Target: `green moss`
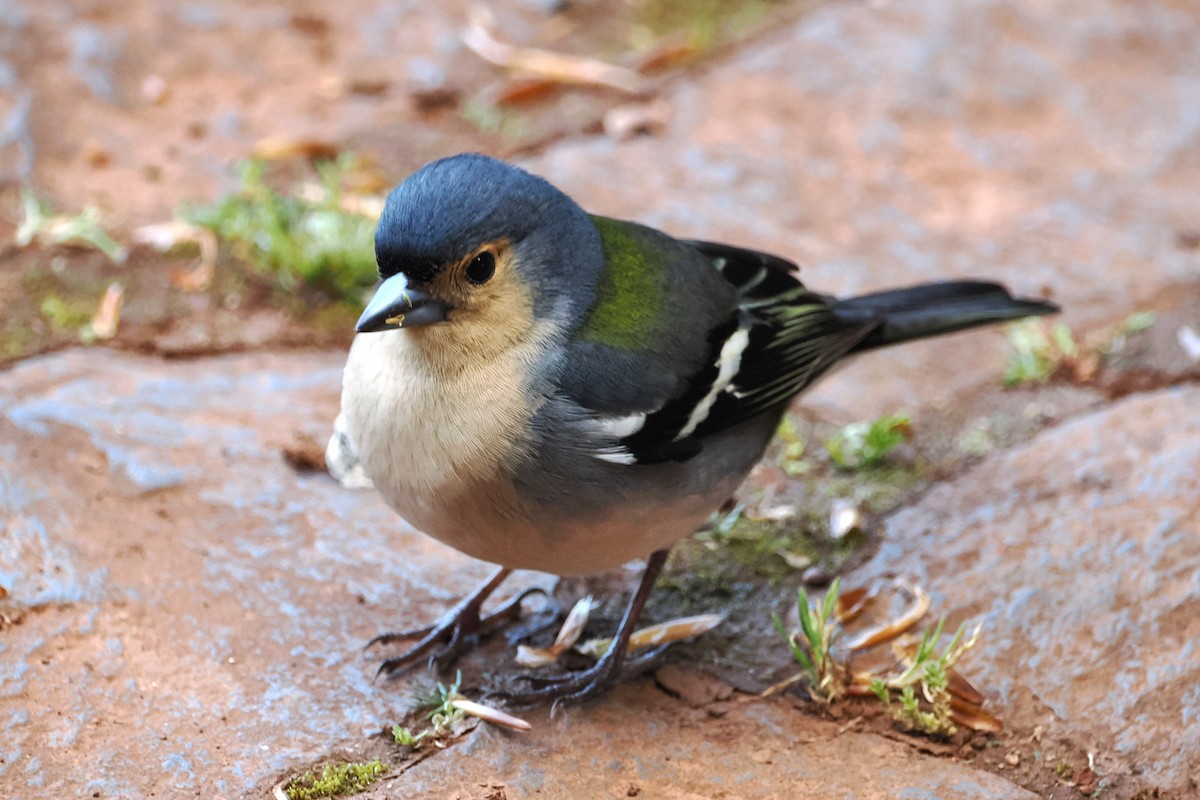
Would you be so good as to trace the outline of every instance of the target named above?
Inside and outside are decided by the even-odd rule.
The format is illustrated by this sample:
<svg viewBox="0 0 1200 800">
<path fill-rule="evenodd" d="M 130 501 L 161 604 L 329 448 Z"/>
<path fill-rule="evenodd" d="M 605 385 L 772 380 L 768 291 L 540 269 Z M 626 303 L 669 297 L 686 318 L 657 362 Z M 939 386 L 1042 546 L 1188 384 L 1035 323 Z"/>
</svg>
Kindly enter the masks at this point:
<svg viewBox="0 0 1200 800">
<path fill-rule="evenodd" d="M 789 4 L 789 0 L 692 0 L 686 4 L 674 0 L 643 0 L 638 5 L 638 21 L 659 36 L 684 33 L 704 48 L 716 46 L 737 39 L 762 26 L 770 17 L 771 11 Z"/>
<path fill-rule="evenodd" d="M 47 295 L 42 300 L 39 307 L 40 314 L 54 327 L 61 330 L 78 329 L 89 322 L 96 304 L 95 301 L 88 303 L 79 298 L 74 298 L 69 301 L 65 300 L 57 295 Z"/>
<path fill-rule="evenodd" d="M 477 97 L 466 100 L 459 112 L 462 119 L 482 133 L 498 136 L 505 141 L 514 142 L 524 138 L 529 134 L 530 123 L 527 117 L 510 109 L 501 107 L 490 101 Z"/>
<path fill-rule="evenodd" d="M 718 520 L 711 528 L 698 534 L 696 538 L 712 555 L 715 564 L 708 565 L 708 569 L 726 570 L 739 565 L 752 571 L 754 575 L 775 583 L 820 560 L 823 556 L 821 543 L 821 521 L 816 514 L 782 519 L 757 519 L 744 515 L 740 508 Z M 698 568 L 703 575 L 707 559 L 701 559 Z"/>
<path fill-rule="evenodd" d="M 318 798 L 328 798 L 363 792 L 386 773 L 387 769 L 381 761 L 376 760 L 368 762 L 356 763 L 328 764 L 291 779 L 284 787 L 285 794 L 292 800 L 314 800 Z"/>
<path fill-rule="evenodd" d="M 628 349 L 637 348 L 654 334 L 661 313 L 660 265 L 648 260 L 654 256 L 629 230 L 626 223 L 594 215 L 593 220 L 599 233 L 608 267 L 598 288 L 596 303 L 582 330 L 583 338 L 603 344 Z"/>
<path fill-rule="evenodd" d="M 929 477 L 928 466 L 922 462 L 915 468 L 902 465 L 884 465 L 865 472 L 848 475 L 829 475 L 822 485 L 822 495 L 828 498 L 848 498 L 865 511 L 876 514 L 889 512 L 913 496 L 914 492 L 926 483 Z"/>
<path fill-rule="evenodd" d="M 320 188 L 316 194 L 302 192 L 300 187 L 289 193 L 278 192 L 266 183 L 265 164 L 254 160 L 240 165 L 240 189 L 210 205 L 182 207 L 180 216 L 192 223 L 211 229 L 237 256 L 263 272 L 274 274 L 283 289 L 290 291 L 302 282 L 357 304 L 363 292 L 377 281 L 373 242 L 376 219 L 343 208 L 343 178 L 354 162 L 349 156 L 319 166 Z"/>
</svg>

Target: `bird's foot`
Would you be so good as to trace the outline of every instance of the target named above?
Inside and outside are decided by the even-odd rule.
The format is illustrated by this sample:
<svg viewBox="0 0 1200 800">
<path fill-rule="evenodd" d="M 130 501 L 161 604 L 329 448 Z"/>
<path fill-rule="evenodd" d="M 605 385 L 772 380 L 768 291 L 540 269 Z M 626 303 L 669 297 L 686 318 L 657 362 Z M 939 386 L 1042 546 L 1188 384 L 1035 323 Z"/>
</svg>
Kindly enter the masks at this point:
<svg viewBox="0 0 1200 800">
<path fill-rule="evenodd" d="M 461 655 L 474 640 L 516 621 L 520 616 L 522 602 L 530 596 L 545 592 L 535 587 L 521 593 L 488 615 L 480 614 L 483 603 L 508 575 L 511 570 L 501 569 L 473 593 L 465 598 L 436 622 L 416 629 L 382 634 L 369 641 L 364 649 L 400 641 L 419 640 L 401 655 L 385 660 L 380 666 L 377 675 L 393 675 L 425 658 L 429 665 L 449 665 Z"/>
<path fill-rule="evenodd" d="M 592 666 L 583 670 L 555 676 L 522 675 L 518 678 L 533 685 L 528 691 L 501 693 L 492 696 L 515 705 L 529 705 L 550 702 L 556 707 L 561 704 L 585 701 L 601 694 L 621 680 L 625 676 L 638 673 L 656 664 L 668 647 L 664 645 L 630 658 L 612 648 Z"/>
<path fill-rule="evenodd" d="M 665 645 L 633 658 L 626 658 L 632 633 L 656 579 L 666 561 L 667 553 L 665 549 L 651 553 L 638 586 L 627 607 L 610 647 L 592 667 L 582 671 L 555 677 L 544 678 L 522 675 L 522 679 L 537 685 L 528 691 L 497 695 L 502 699 L 517 705 L 525 705 L 549 701 L 556 707 L 563 703 L 580 702 L 599 695 L 619 680 L 624 672 L 644 669 L 652 664 L 665 650 Z"/>
</svg>

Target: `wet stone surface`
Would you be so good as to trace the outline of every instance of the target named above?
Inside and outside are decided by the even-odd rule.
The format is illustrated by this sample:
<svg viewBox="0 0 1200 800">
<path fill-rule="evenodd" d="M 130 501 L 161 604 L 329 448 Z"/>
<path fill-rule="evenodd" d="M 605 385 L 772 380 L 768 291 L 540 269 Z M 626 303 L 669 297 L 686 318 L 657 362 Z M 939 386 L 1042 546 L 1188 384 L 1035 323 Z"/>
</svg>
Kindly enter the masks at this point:
<svg viewBox="0 0 1200 800">
<path fill-rule="evenodd" d="M 325 435 L 335 410 L 342 358 L 335 354 L 278 358 L 266 355 L 170 364 L 100 352 L 77 351 L 24 363 L 6 374 L 0 421 L 6 455 L 1 479 L 6 527 L 0 569 L 17 623 L 3 631 L 3 702 L 8 725 L 5 771 L 33 796 L 94 786 L 105 797 L 138 797 L 206 786 L 220 796 L 238 796 L 266 772 L 280 772 L 303 754 L 383 725 L 395 695 L 370 684 L 373 669 L 359 657 L 361 645 L 409 603 L 444 603 L 457 571 L 473 581 L 476 570 L 402 527 L 373 495 L 348 494 L 324 474 L 297 475 L 281 454 L 298 436 Z"/>
<path fill-rule="evenodd" d="M 884 542 L 871 562 L 846 578 L 853 584 L 889 574 L 908 575 L 933 592 L 935 606 L 945 611 L 953 625 L 964 619 L 984 621 L 983 641 L 971 658 L 971 675 L 996 698 L 997 707 L 1031 713 L 1043 730 L 1048 752 L 1055 742 L 1072 738 L 1099 755 L 1097 771 L 1108 776 L 1141 775 L 1160 788 L 1185 794 L 1195 790 L 1200 774 L 1200 655 L 1196 651 L 1200 624 L 1200 390 L 1194 386 L 1129 398 L 1103 410 L 1070 421 L 936 489 L 888 521 Z"/>
<path fill-rule="evenodd" d="M 761 39 L 694 83 L 680 86 L 669 96 L 676 113 L 663 137 L 618 144 L 599 139 L 564 144 L 531 161 L 531 166 L 600 213 L 637 219 L 683 236 L 731 242 L 788 256 L 801 265 L 801 277 L 817 291 L 849 294 L 939 278 L 996 278 L 1029 295 L 1047 294 L 1065 307 L 1065 321 L 1084 330 L 1117 323 L 1136 308 L 1156 305 L 1163 288 L 1195 285 L 1200 260 L 1185 235 L 1200 218 L 1200 128 L 1183 97 L 1200 96 L 1200 9 L 1174 4 L 1107 2 L 1084 9 L 1070 2 L 929 2 L 822 6 L 798 24 Z M 805 404 L 858 420 L 906 408 L 951 408 L 1003 360 L 1004 340 L 986 332 L 906 346 L 860 362 L 822 382 Z"/>
<path fill-rule="evenodd" d="M 425 619 L 486 570 L 404 528 L 371 492 L 345 490 L 324 474 L 297 475 L 280 454 L 285 447 L 328 430 L 339 381 L 340 356 L 269 353 L 170 363 L 105 351 L 74 351 L 24 362 L 8 373 L 0 418 L 4 455 L 0 484 L 7 533 L 0 554 L 0 577 L 11 592 L 4 611 L 13 622 L 0 631 L 0 717 L 8 722 L 1 767 L 18 798 L 99 792 L 100 797 L 261 796 L 291 769 L 322 759 L 342 746 L 353 747 L 405 715 L 414 680 L 372 683 L 374 664 L 359 655 L 363 641 L 400 621 Z M 550 719 L 545 709 L 531 714 L 536 732 L 527 736 L 482 728 L 461 744 L 380 787 L 378 797 L 460 789 L 463 797 L 485 797 L 479 787 L 506 783 L 515 798 L 543 789 L 555 796 L 585 796 L 602 779 L 607 797 L 634 785 L 649 796 L 693 797 L 725 789 L 746 797 L 777 797 L 781 781 L 807 796 L 895 797 L 914 789 L 937 798 L 1022 798 L 1032 796 L 999 778 L 955 762 L 926 758 L 907 746 L 819 720 L 786 702 L 731 701 L 731 688 L 703 676 L 704 697 L 675 700 L 645 679 L 596 704 Z M 856 753 L 852 768 L 842 762 L 847 750 Z"/>
</svg>

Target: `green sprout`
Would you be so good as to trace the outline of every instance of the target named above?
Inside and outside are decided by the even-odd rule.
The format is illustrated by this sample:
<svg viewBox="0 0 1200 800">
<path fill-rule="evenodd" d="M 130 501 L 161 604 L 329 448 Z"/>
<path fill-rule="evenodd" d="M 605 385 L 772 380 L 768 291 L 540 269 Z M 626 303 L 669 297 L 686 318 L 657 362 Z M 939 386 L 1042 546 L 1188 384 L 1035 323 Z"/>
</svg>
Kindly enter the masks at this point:
<svg viewBox="0 0 1200 800">
<path fill-rule="evenodd" d="M 123 263 L 129 252 L 116 242 L 102 226 L 99 209 L 89 206 L 75 216 L 54 214 L 48 205 L 37 197 L 31 189 L 23 188 L 20 193 L 24 218 L 14 234 L 16 246 L 23 248 L 36 241 L 48 246 L 64 244 L 95 249 L 100 251 L 115 263 Z"/>
<path fill-rule="evenodd" d="M 767 690 L 772 693 L 804 680 L 813 699 L 823 703 L 833 702 L 845 694 L 860 695 L 869 690 L 886 706 L 894 719 L 909 729 L 931 735 L 946 736 L 953 734 L 959 723 L 974 730 L 998 730 L 999 722 L 982 710 L 982 698 L 971 700 L 957 688 L 964 708 L 952 709 L 951 670 L 978 640 L 981 626 L 976 626 L 968 635 L 966 625 L 961 626 L 947 644 L 938 652 L 945 624 L 944 617 L 933 629 L 926 632 L 911 654 L 900 656 L 903 667 L 890 674 L 869 672 L 851 675 L 848 665 L 837 662 L 831 654 L 832 645 L 843 632 L 839 608 L 840 580 L 834 580 L 820 603 L 812 603 L 802 587 L 797 593 L 800 630 L 789 634 L 777 614 L 771 615 L 775 629 L 788 644 L 795 660 L 801 667 L 801 673 Z M 880 637 L 885 628 L 872 631 L 867 643 L 845 645 L 854 653 L 888 640 Z M 861 633 L 856 641 L 863 642 Z"/>
<path fill-rule="evenodd" d="M 352 157 L 347 156 L 318 164 L 319 187 L 316 192 L 303 192 L 300 187 L 287 194 L 278 193 L 265 182 L 265 163 L 253 159 L 239 166 L 240 188 L 235 192 L 207 206 L 191 206 L 180 209 L 180 215 L 188 222 L 207 228 L 233 247 L 235 254 L 261 271 L 275 274 L 280 285 L 289 291 L 302 282 L 330 292 L 339 298 L 356 301 L 378 279 L 372 244 L 376 220 L 367 214 L 343 207 L 343 177 L 353 164 Z"/>
<path fill-rule="evenodd" d="M 1149 310 L 1134 311 L 1128 316 L 1112 331 L 1108 341 L 1099 348 L 1100 352 L 1103 356 L 1110 357 L 1119 355 L 1126 347 L 1128 338 L 1132 335 L 1147 330 L 1156 323 L 1156 312 Z"/>
<path fill-rule="evenodd" d="M 1079 359 L 1080 349 L 1069 327 L 1061 322 L 1049 327 L 1039 320 L 1032 318 L 1008 325 L 1007 334 L 1012 350 L 1003 379 L 1004 386 L 1011 387 L 1027 383 L 1044 383 L 1056 373 L 1063 364 Z"/>
<path fill-rule="evenodd" d="M 418 707 L 431 709 L 426 717 L 430 725 L 416 734 L 409 728 L 398 724 L 392 726 L 391 732 L 396 743 L 406 747 L 419 748 L 426 740 L 435 742 L 458 733 L 467 715 L 460 709 L 453 705 L 454 701 L 462 698 L 460 691 L 462 677 L 461 671 L 457 673 L 455 682 L 449 688 L 438 682 L 434 693 L 419 700 Z"/>
<path fill-rule="evenodd" d="M 1150 310 L 1133 311 L 1124 321 L 1118 331 L 1118 335 L 1126 335 L 1143 331 L 1148 329 L 1153 326 L 1156 321 L 1156 315 L 1154 311 Z"/>
<path fill-rule="evenodd" d="M 802 460 L 806 449 L 805 442 L 791 416 L 785 416 L 782 420 L 777 431 L 777 437 L 783 446 L 780 457 L 780 468 L 790 477 L 798 477 L 808 472 L 808 464 Z"/>
<path fill-rule="evenodd" d="M 898 413 L 881 417 L 870 423 L 858 422 L 847 425 L 825 443 L 827 451 L 839 469 L 858 470 L 876 466 L 882 462 L 889 452 L 912 436 L 911 420 L 905 412 Z"/>
<path fill-rule="evenodd" d="M 793 633 L 787 631 L 778 615 L 773 613 L 772 618 L 776 631 L 788 643 L 794 658 L 802 668 L 801 676 L 807 679 L 810 695 L 819 702 L 831 702 L 844 692 L 844 672 L 831 656 L 831 648 L 834 640 L 841 631 L 835 612 L 840 589 L 840 577 L 829 586 L 822 602 L 813 606 L 804 587 L 798 589 L 797 602 L 801 631 Z"/>
<path fill-rule="evenodd" d="M 952 714 L 949 675 L 951 669 L 978 640 L 981 626 L 977 625 L 968 636 L 965 623 L 961 625 L 939 655 L 936 651 L 946 620 L 942 618 L 934 629 L 925 633 L 905 668 L 898 674 L 883 678 L 876 677 L 870 683 L 870 687 L 877 697 L 888 706 L 893 718 L 910 729 L 933 735 L 952 735 L 957 729 Z"/>
<path fill-rule="evenodd" d="M 383 776 L 387 769 L 381 761 L 375 760 L 369 762 L 357 763 L 325 764 L 319 772 L 315 769 L 289 780 L 282 788 L 284 794 L 291 800 L 313 800 L 363 792 L 373 783 Z"/>
</svg>

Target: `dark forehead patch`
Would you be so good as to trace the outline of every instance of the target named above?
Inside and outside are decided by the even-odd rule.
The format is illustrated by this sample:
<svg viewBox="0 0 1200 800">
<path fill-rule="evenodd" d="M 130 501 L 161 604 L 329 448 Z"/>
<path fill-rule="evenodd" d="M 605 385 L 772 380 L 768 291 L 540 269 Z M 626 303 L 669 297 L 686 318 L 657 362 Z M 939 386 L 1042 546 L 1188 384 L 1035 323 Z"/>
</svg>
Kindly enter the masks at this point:
<svg viewBox="0 0 1200 800">
<path fill-rule="evenodd" d="M 427 284 L 434 280 L 447 264 L 438 259 L 417 256 L 401 251 L 397 251 L 377 244 L 376 251 L 377 268 L 381 278 L 385 279 L 403 272 L 413 284 Z"/>
</svg>

